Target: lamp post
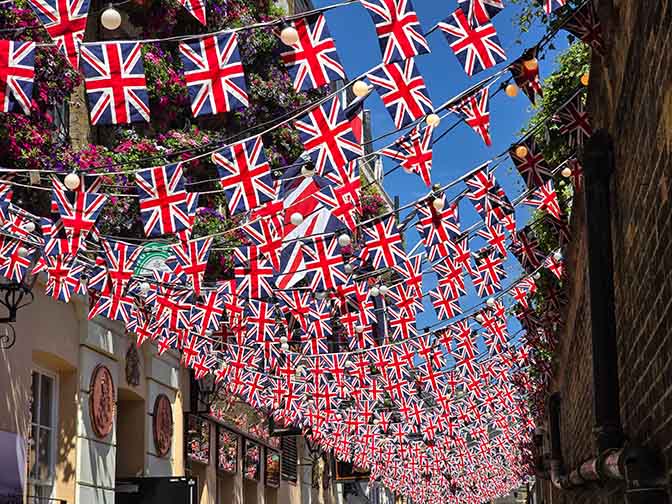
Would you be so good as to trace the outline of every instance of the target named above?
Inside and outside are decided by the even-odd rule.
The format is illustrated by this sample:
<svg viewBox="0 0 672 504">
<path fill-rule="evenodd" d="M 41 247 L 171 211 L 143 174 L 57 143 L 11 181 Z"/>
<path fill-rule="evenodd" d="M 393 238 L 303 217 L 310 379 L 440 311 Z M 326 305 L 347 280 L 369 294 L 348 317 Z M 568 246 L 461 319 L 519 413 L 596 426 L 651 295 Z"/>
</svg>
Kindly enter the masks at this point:
<svg viewBox="0 0 672 504">
<path fill-rule="evenodd" d="M 16 321 L 17 311 L 33 302 L 34 298 L 32 291 L 36 278 L 34 275 L 28 275 L 20 282 L 9 281 L 5 277 L 0 278 L 0 305 L 4 306 L 7 316 L 0 318 L 0 349 L 6 349 L 10 348 L 15 344 L 16 338 L 16 333 L 12 324 Z"/>
</svg>

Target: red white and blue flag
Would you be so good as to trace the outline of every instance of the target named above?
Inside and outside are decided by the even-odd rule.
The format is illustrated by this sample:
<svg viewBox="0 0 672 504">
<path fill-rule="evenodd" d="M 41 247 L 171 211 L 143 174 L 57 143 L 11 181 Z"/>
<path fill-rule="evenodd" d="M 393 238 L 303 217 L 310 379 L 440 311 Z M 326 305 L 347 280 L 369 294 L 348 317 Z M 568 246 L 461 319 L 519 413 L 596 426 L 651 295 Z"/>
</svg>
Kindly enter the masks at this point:
<svg viewBox="0 0 672 504">
<path fill-rule="evenodd" d="M 403 249 L 403 240 L 398 230 L 394 216 L 389 216 L 373 223 L 362 227 L 363 235 L 363 246 L 360 257 L 362 261 L 369 261 L 376 268 L 387 267 L 391 268 L 405 262 L 407 258 L 405 251 Z"/>
<path fill-rule="evenodd" d="M 122 241 L 102 240 L 101 243 L 104 253 L 107 266 L 107 272 L 110 282 L 110 295 L 113 297 L 123 297 L 129 282 L 133 276 L 136 261 L 142 249 L 140 247 L 132 245 Z"/>
<path fill-rule="evenodd" d="M 360 2 L 369 12 L 376 27 L 376 31 L 383 56 L 383 63 L 387 64 L 408 59 L 421 54 L 430 53 L 430 47 L 426 40 L 417 15 L 410 0 L 360 0 Z"/>
<path fill-rule="evenodd" d="M 26 115 L 30 113 L 33 86 L 35 75 L 34 63 L 35 57 L 35 42 L 21 42 L 5 40 L 0 40 L 0 112 L 10 112 L 21 109 Z"/>
<path fill-rule="evenodd" d="M 323 103 L 295 121 L 294 125 L 299 132 L 300 139 L 315 168 L 317 174 L 323 176 L 333 171 L 337 171 L 347 165 L 349 161 L 362 156 L 363 150 L 353 131 L 352 124 L 342 111 L 339 99 L 335 96 Z"/>
<path fill-rule="evenodd" d="M 466 15 L 471 26 L 476 27 L 487 23 L 505 8 L 503 0 L 458 0 L 458 4 Z"/>
<path fill-rule="evenodd" d="M 566 5 L 568 0 L 540 0 L 543 4 L 544 10 L 547 15 L 549 15 L 556 10 Z"/>
<path fill-rule="evenodd" d="M 477 290 L 480 297 L 489 296 L 502 290 L 501 280 L 507 277 L 504 268 L 504 257 L 500 256 L 494 249 L 485 249 L 479 253 L 474 255 L 474 260 L 477 268 L 472 272 L 472 281 Z"/>
<path fill-rule="evenodd" d="M 188 201 L 188 194 L 184 187 L 183 165 L 179 163 L 152 168 L 148 170 L 143 170 L 136 173 L 136 184 L 138 189 L 140 212 L 143 223 L 145 235 L 149 237 L 161 236 L 167 234 L 174 234 L 190 227 L 191 216 Z"/>
<path fill-rule="evenodd" d="M 203 25 L 206 25 L 206 6 L 204 0 L 178 0 L 179 3 L 195 18 Z"/>
<path fill-rule="evenodd" d="M 346 78 L 345 71 L 336 52 L 336 47 L 326 24 L 326 20 L 323 14 L 311 17 L 299 19 L 292 23 L 298 34 L 298 42 L 292 45 L 291 49 L 282 53 L 281 57 L 290 74 L 295 91 L 304 91 L 322 87 L 333 81 Z"/>
<path fill-rule="evenodd" d="M 265 299 L 274 297 L 275 285 L 275 272 L 270 262 L 263 257 L 257 247 L 248 246 L 235 248 L 233 252 L 234 268 L 234 274 L 236 278 L 236 292 L 237 296 L 253 299 Z"/>
<path fill-rule="evenodd" d="M 19 240 L 12 239 L 8 237 L 2 237 L 2 243 L 0 246 L 0 274 L 12 282 L 20 283 L 23 279 L 32 263 L 32 258 L 36 250 L 34 247 L 27 247 Z"/>
<path fill-rule="evenodd" d="M 506 55 L 492 23 L 487 23 L 477 26 L 471 26 L 463 10 L 458 8 L 453 14 L 437 25 L 443 32 L 451 48 L 469 76 L 472 76 L 482 71 L 492 67 L 506 59 Z"/>
<path fill-rule="evenodd" d="M 75 253 L 81 250 L 85 250 L 85 239 L 91 231 L 101 211 L 107 200 L 106 195 L 84 192 L 64 192 L 54 189 L 52 192 L 52 197 L 57 203 L 61 221 L 69 243 L 69 250 Z"/>
<path fill-rule="evenodd" d="M 184 67 L 184 75 L 188 88 L 191 101 L 191 109 L 194 117 L 233 111 L 249 106 L 245 75 L 238 48 L 236 33 L 232 33 L 204 37 L 193 43 L 179 43 L 180 56 Z"/>
<path fill-rule="evenodd" d="M 344 262 L 337 236 L 317 236 L 310 240 L 305 241 L 302 249 L 304 254 L 304 267 L 307 271 L 310 284 L 311 291 L 323 291 L 335 289 L 339 285 L 343 285 L 347 283 L 348 277 L 344 269 Z"/>
<path fill-rule="evenodd" d="M 90 0 L 29 0 L 29 4 L 34 12 L 56 44 L 57 48 L 63 53 L 69 62 L 75 69 L 79 68 L 79 58 L 80 48 L 86 29 Z"/>
<path fill-rule="evenodd" d="M 548 165 L 540 148 L 533 137 L 529 137 L 528 139 L 513 146 L 509 149 L 509 153 L 514 164 L 525 181 L 528 188 L 533 189 L 541 186 L 553 178 L 553 173 L 551 169 Z M 520 156 L 518 152 L 520 146 L 525 147 L 525 156 Z"/>
<path fill-rule="evenodd" d="M 275 199 L 277 192 L 265 153 L 261 135 L 252 139 L 243 141 L 224 148 L 213 154 L 212 159 L 216 164 L 222 186 L 231 214 L 247 212 Z"/>
<path fill-rule="evenodd" d="M 452 109 L 462 117 L 466 124 L 472 128 L 483 140 L 488 147 L 492 145 L 490 133 L 489 87 L 485 87 L 479 91 L 466 97 Z"/>
<path fill-rule="evenodd" d="M 85 86 L 90 108 L 91 123 L 94 125 L 125 124 L 141 121 L 149 121 L 148 96 L 140 43 L 132 42 L 107 42 L 105 43 L 88 43 L 81 46 L 81 68 L 85 78 Z"/>
<path fill-rule="evenodd" d="M 433 111 L 432 101 L 429 97 L 423 77 L 416 67 L 413 59 L 409 59 L 403 62 L 385 65 L 368 74 L 367 78 L 375 88 L 383 103 L 393 119 L 397 129 L 403 128 Z"/>
<path fill-rule="evenodd" d="M 595 5 L 591 2 L 587 2 L 571 15 L 573 16 L 563 24 L 563 28 L 579 38 L 585 43 L 591 46 L 593 50 L 603 55 L 605 50 L 600 20 L 595 9 Z"/>
<path fill-rule="evenodd" d="M 554 120 L 559 124 L 561 134 L 569 136 L 570 144 L 581 146 L 593 133 L 589 114 L 585 108 L 584 97 L 582 93 L 578 92 L 573 98 L 556 113 Z"/>
<path fill-rule="evenodd" d="M 433 156 L 432 149 L 432 144 L 433 128 L 430 126 L 421 127 L 417 126 L 407 135 L 398 140 L 393 146 L 383 149 L 381 154 L 391 158 L 397 160 L 404 170 L 420 176 L 427 186 L 431 187 L 431 173 Z"/>
<path fill-rule="evenodd" d="M 466 180 L 466 184 L 470 191 L 466 194 L 472 202 L 476 210 L 483 219 L 486 225 L 491 225 L 495 222 L 504 222 L 508 216 L 513 215 L 515 211 L 513 206 L 502 188 L 496 181 L 493 173 L 490 172 L 487 166 L 475 173 L 472 177 Z"/>
<path fill-rule="evenodd" d="M 200 295 L 203 279 L 207 265 L 209 255 L 213 237 L 206 237 L 193 240 L 170 246 L 177 259 L 177 265 L 174 272 L 180 279 L 186 279 L 190 287 L 192 288 L 196 295 Z"/>
<path fill-rule="evenodd" d="M 449 320 L 462 312 L 459 303 L 459 298 L 454 296 L 450 288 L 439 286 L 429 292 L 432 303 L 437 313 L 437 315 L 440 320 Z"/>
</svg>

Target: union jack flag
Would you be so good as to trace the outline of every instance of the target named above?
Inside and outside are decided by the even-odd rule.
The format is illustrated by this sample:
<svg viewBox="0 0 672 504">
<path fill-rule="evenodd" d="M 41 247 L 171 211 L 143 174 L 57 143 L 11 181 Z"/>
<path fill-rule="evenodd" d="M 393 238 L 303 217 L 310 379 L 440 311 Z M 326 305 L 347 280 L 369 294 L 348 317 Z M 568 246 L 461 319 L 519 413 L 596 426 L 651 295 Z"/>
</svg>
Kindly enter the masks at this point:
<svg viewBox="0 0 672 504">
<path fill-rule="evenodd" d="M 175 255 L 178 263 L 174 272 L 178 277 L 187 279 L 189 284 L 193 289 L 196 295 L 200 295 L 203 279 L 207 265 L 209 255 L 213 237 L 205 237 L 199 239 L 187 241 L 171 246 L 171 248 Z"/>
<path fill-rule="evenodd" d="M 88 316 L 89 320 L 99 315 L 112 320 L 122 321 L 125 323 L 129 321 L 135 306 L 134 298 L 130 296 L 124 295 L 117 296 L 112 294 L 108 295 L 101 294 L 90 309 Z"/>
<path fill-rule="evenodd" d="M 369 81 L 373 84 L 383 103 L 393 119 L 397 129 L 403 128 L 420 118 L 433 111 L 432 102 L 428 95 L 423 77 L 416 68 L 413 58 L 402 62 L 385 65 L 371 73 L 367 75 Z"/>
<path fill-rule="evenodd" d="M 549 180 L 537 188 L 528 196 L 523 199 L 522 203 L 541 209 L 560 221 L 562 213 L 554 186 L 553 180 Z"/>
<path fill-rule="evenodd" d="M 85 32 L 90 4 L 90 0 L 29 0 L 29 4 L 36 15 L 43 25 L 50 36 L 56 43 L 57 48 L 64 54 L 69 62 L 75 69 L 79 68 L 79 58 L 80 48 Z"/>
<path fill-rule="evenodd" d="M 407 258 L 408 259 L 403 263 L 392 268 L 401 275 L 404 280 L 404 284 L 415 292 L 416 296 L 422 296 L 422 277 L 423 279 L 422 265 L 423 259 L 421 253 Z"/>
<path fill-rule="evenodd" d="M 331 323 L 332 317 L 332 313 L 330 305 L 327 300 L 318 300 L 309 314 L 308 339 L 304 344 L 305 351 L 311 350 L 307 353 L 316 354 L 328 352 L 327 342 L 332 334 L 332 327 Z"/>
<path fill-rule="evenodd" d="M 476 27 L 483 24 L 486 24 L 495 16 L 505 8 L 504 4 L 502 0 L 457 0 L 460 7 L 467 16 L 468 19 L 471 26 Z"/>
<path fill-rule="evenodd" d="M 33 85 L 35 74 L 34 66 L 35 52 L 35 42 L 20 42 L 4 40 L 0 40 L 0 112 L 11 112 L 19 108 L 26 114 L 30 113 Z"/>
<path fill-rule="evenodd" d="M 47 256 L 46 261 L 47 280 L 45 290 L 46 294 L 65 303 L 69 302 L 73 293 L 79 289 L 81 275 L 85 268 L 83 264 L 75 264 L 73 257 L 67 255 Z"/>
<path fill-rule="evenodd" d="M 135 263 L 141 251 L 141 248 L 121 241 L 101 240 L 107 266 L 107 272 L 110 282 L 111 290 L 110 292 L 112 297 L 122 297 L 126 290 L 127 285 L 133 276 Z"/>
<path fill-rule="evenodd" d="M 191 101 L 191 108 L 193 117 L 228 112 L 249 106 L 244 70 L 239 54 L 236 33 L 204 37 L 193 43 L 180 43 L 179 47 L 181 60 L 184 66 L 184 75 L 188 88 Z"/>
<path fill-rule="evenodd" d="M 369 12 L 376 27 L 376 31 L 383 56 L 383 62 L 387 64 L 408 59 L 421 54 L 425 54 L 430 52 L 429 46 L 424 36 L 418 17 L 413 7 L 411 0 L 360 0 L 360 2 Z"/>
<path fill-rule="evenodd" d="M 536 284 L 533 278 L 529 277 L 520 281 L 511 291 L 511 295 L 520 306 L 525 310 L 529 308 L 529 297 L 536 292 L 537 288 Z"/>
<path fill-rule="evenodd" d="M 249 211 L 275 199 L 277 192 L 265 153 L 261 135 L 252 139 L 243 141 L 222 149 L 212 155 L 212 159 L 216 164 L 229 209 L 232 214 Z"/>
<path fill-rule="evenodd" d="M 464 269 L 462 265 L 452 260 L 451 257 L 445 256 L 443 260 L 433 265 L 432 268 L 437 274 L 439 281 L 439 286 L 448 290 L 454 299 L 466 294 L 466 291 L 463 277 Z"/>
<path fill-rule="evenodd" d="M 268 217 L 261 217 L 242 226 L 241 229 L 252 241 L 259 251 L 272 265 L 276 271 L 280 271 L 280 262 L 282 243 L 282 229 L 277 229 L 275 220 Z"/>
<path fill-rule="evenodd" d="M 293 81 L 295 91 L 305 91 L 324 86 L 333 81 L 346 78 L 344 69 L 336 52 L 336 47 L 326 24 L 326 19 L 322 14 L 314 17 L 299 19 L 292 23 L 298 34 L 298 42 L 292 45 L 291 49 L 281 54 L 282 60 L 288 69 Z"/>
<path fill-rule="evenodd" d="M 543 4 L 544 10 L 547 15 L 549 15 L 556 10 L 566 5 L 568 0 L 540 0 Z"/>
<path fill-rule="evenodd" d="M 398 231 L 394 216 L 381 219 L 370 225 L 362 227 L 364 244 L 361 253 L 360 258 L 363 262 L 369 260 L 376 269 L 383 267 L 394 267 L 407 260 L 406 254 L 402 247 L 402 238 Z"/>
<path fill-rule="evenodd" d="M 75 252 L 85 249 L 84 243 L 87 236 L 92 229 L 99 214 L 107 199 L 105 195 L 85 192 L 62 192 L 55 189 L 52 192 L 52 198 L 56 200 L 62 224 L 69 242 L 69 250 Z"/>
<path fill-rule="evenodd" d="M 414 316 L 423 309 L 422 300 L 422 292 L 404 282 L 390 288 L 388 295 L 394 302 L 397 308 L 408 315 Z"/>
<path fill-rule="evenodd" d="M 304 256 L 304 266 L 308 273 L 310 280 L 310 288 L 314 291 L 322 291 L 334 289 L 339 285 L 346 284 L 348 277 L 344 270 L 344 262 L 338 242 L 338 237 L 334 236 L 330 238 L 323 236 L 318 236 L 308 242 L 304 242 L 303 250 Z"/>
<path fill-rule="evenodd" d="M 407 135 L 398 140 L 393 147 L 389 147 L 382 150 L 381 154 L 399 161 L 402 168 L 408 172 L 413 173 L 420 176 L 427 186 L 431 186 L 431 173 L 433 153 L 432 152 L 432 146 L 433 128 L 430 126 L 425 126 L 421 132 L 421 127 L 417 126 Z"/>
<path fill-rule="evenodd" d="M 466 184 L 470 191 L 467 195 L 474 205 L 475 209 L 484 220 L 487 225 L 491 225 L 496 221 L 502 222 L 509 216 L 514 214 L 514 208 L 502 188 L 496 181 L 494 175 L 486 166 L 472 177 L 466 180 Z"/>
<path fill-rule="evenodd" d="M 183 168 L 182 163 L 156 167 L 136 173 L 136 182 L 138 189 L 140 212 L 143 223 L 145 235 L 151 237 L 161 236 L 167 234 L 173 234 L 186 229 L 190 226 L 190 215 L 188 201 L 188 195 L 184 187 Z"/>
<path fill-rule="evenodd" d="M 500 291 L 502 287 L 501 283 L 502 279 L 506 278 L 506 273 L 503 266 L 505 259 L 501 256 L 493 249 L 485 249 L 478 254 L 474 254 L 476 269 L 472 273 L 472 281 L 477 290 L 480 297 L 490 296 L 496 292 Z"/>
<path fill-rule="evenodd" d="M 544 263 L 544 267 L 550 271 L 560 280 L 563 278 L 565 270 L 564 266 L 564 262 L 561 256 L 557 259 L 555 254 L 551 254 L 545 259 Z"/>
<path fill-rule="evenodd" d="M 274 280 L 275 274 L 274 270 L 270 263 L 262 257 L 257 247 L 250 246 L 248 247 L 239 247 L 233 250 L 234 268 L 234 274 L 237 281 L 236 292 L 237 296 L 257 299 L 270 298 L 274 296 L 275 286 Z"/>
<path fill-rule="evenodd" d="M 388 322 L 391 332 L 391 341 L 404 341 L 417 336 L 416 321 L 415 314 L 409 313 L 405 310 L 401 309 L 397 310 L 387 306 Z"/>
<path fill-rule="evenodd" d="M 181 5 L 186 8 L 187 11 L 202 24 L 206 26 L 206 8 L 204 0 L 178 0 Z"/>
<path fill-rule="evenodd" d="M 456 105 L 453 110 L 460 114 L 468 126 L 470 126 L 483 140 L 487 146 L 491 146 L 490 125 L 489 96 L 489 88 L 485 87 L 476 93 L 469 95 Z"/>
<path fill-rule="evenodd" d="M 471 27 L 462 9 L 458 8 L 450 17 L 437 25 L 443 31 L 451 48 L 469 76 L 470 76 L 492 67 L 507 59 L 493 24 L 489 23 Z"/>
<path fill-rule="evenodd" d="M 75 192 L 83 191 L 95 193 L 98 192 L 103 183 L 103 177 L 87 175 L 82 173 L 83 174 L 79 174 L 80 183 Z M 58 177 L 53 175 L 51 177 L 52 184 L 54 188 L 63 192 L 69 191 L 62 180 Z M 51 204 L 51 213 L 58 214 L 58 206 L 56 200 L 52 197 Z"/>
<path fill-rule="evenodd" d="M 349 161 L 359 157 L 363 154 L 363 149 L 353 133 L 352 125 L 342 111 L 339 99 L 335 96 L 307 113 L 294 123 L 306 151 L 314 165 L 317 174 L 323 176 L 332 171 L 337 171 L 347 165 Z"/>
<path fill-rule="evenodd" d="M 500 256 L 506 257 L 507 253 L 506 244 L 506 235 L 501 223 L 495 223 L 497 224 L 487 225 L 477 231 L 477 235 L 484 238 L 487 242 L 489 246 L 493 248 Z"/>
<path fill-rule="evenodd" d="M 524 269 L 528 272 L 532 272 L 539 268 L 545 258 L 545 254 L 540 248 L 540 244 L 531 226 L 527 226 L 515 234 L 515 238 L 510 246 L 510 250 L 518 259 Z"/>
<path fill-rule="evenodd" d="M 509 149 L 509 153 L 513 162 L 520 174 L 525 180 L 527 187 L 531 189 L 541 186 L 553 177 L 553 173 L 547 163 L 541 150 L 533 137 L 529 137 L 528 139 L 513 146 Z M 520 146 L 525 147 L 525 155 L 521 157 L 517 151 Z"/>
<path fill-rule="evenodd" d="M 106 124 L 125 124 L 140 121 L 149 121 L 148 96 L 140 43 L 126 42 L 108 42 L 100 43 L 82 44 L 81 49 L 82 70 L 85 77 L 85 86 L 90 107 L 91 121 L 93 125 Z"/>
<path fill-rule="evenodd" d="M 437 313 L 438 318 L 441 320 L 449 320 L 462 312 L 459 303 L 459 298 L 453 296 L 453 294 L 449 288 L 439 286 L 429 292 L 432 303 Z"/>
<path fill-rule="evenodd" d="M 532 69 L 528 68 L 524 62 L 537 58 L 538 50 L 537 46 L 525 51 L 523 55 L 511 64 L 510 69 L 512 75 L 517 86 L 523 91 L 530 101 L 534 104 L 537 96 L 543 97 L 543 90 L 540 79 L 538 65 Z"/>
<path fill-rule="evenodd" d="M 573 13 L 571 18 L 563 24 L 563 28 L 582 40 L 585 43 L 591 46 L 593 50 L 600 54 L 604 54 L 604 43 L 600 21 L 598 17 L 593 3 L 587 2 L 580 8 Z"/>
<path fill-rule="evenodd" d="M 325 186 L 319 192 L 315 193 L 315 198 L 319 201 L 324 204 L 325 208 L 333 217 L 337 219 L 351 231 L 354 232 L 358 224 L 357 217 L 359 214 L 359 206 L 350 199 L 343 191 L 339 191 L 339 187 L 329 186 Z"/>
<path fill-rule="evenodd" d="M 32 247 L 24 247 L 23 242 L 6 237 L 2 237 L 0 244 L 0 274 L 9 280 L 19 283 L 22 281 L 32 263 L 32 258 L 35 253 L 36 249 Z"/>
<path fill-rule="evenodd" d="M 312 310 L 310 293 L 306 292 L 302 292 L 295 290 L 290 291 L 278 291 L 277 294 L 282 303 L 280 307 L 283 313 L 291 315 L 304 333 L 308 331 L 310 314 Z"/>
<path fill-rule="evenodd" d="M 583 145 L 584 140 L 590 137 L 593 132 L 589 115 L 585 108 L 585 104 L 582 94 L 580 90 L 570 101 L 557 112 L 555 119 L 559 125 L 561 134 L 569 136 L 570 144 L 579 146 Z"/>
</svg>

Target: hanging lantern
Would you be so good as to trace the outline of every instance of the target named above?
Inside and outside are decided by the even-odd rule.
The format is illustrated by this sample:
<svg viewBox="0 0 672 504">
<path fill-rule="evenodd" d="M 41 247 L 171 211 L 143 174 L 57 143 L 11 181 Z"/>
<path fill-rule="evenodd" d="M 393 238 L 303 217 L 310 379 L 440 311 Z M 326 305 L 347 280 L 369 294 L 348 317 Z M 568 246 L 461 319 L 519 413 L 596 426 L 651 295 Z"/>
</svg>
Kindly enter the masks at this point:
<svg viewBox="0 0 672 504">
<path fill-rule="evenodd" d="M 352 88 L 353 92 L 356 96 L 361 98 L 367 96 L 369 93 L 369 87 L 365 82 L 361 80 L 357 80 L 353 85 Z"/>
<path fill-rule="evenodd" d="M 77 190 L 80 185 L 81 181 L 79 176 L 73 171 L 67 175 L 64 180 L 64 185 L 65 183 L 66 188 L 72 191 Z"/>
<path fill-rule="evenodd" d="M 432 113 L 427 116 L 426 121 L 427 125 L 434 128 L 439 126 L 440 122 L 441 122 L 441 118 L 438 114 Z"/>
<path fill-rule="evenodd" d="M 108 30 L 112 31 L 118 29 L 121 25 L 122 20 L 120 12 L 110 3 L 106 9 L 102 12 L 100 20 L 103 27 Z"/>
<path fill-rule="evenodd" d="M 517 85 L 513 83 L 511 83 L 506 86 L 505 91 L 505 92 L 509 97 L 513 98 L 517 96 L 519 92 L 519 89 Z"/>
<path fill-rule="evenodd" d="M 515 152 L 517 157 L 521 158 L 525 158 L 528 154 L 528 148 L 524 145 L 520 145 L 516 148 Z"/>
<path fill-rule="evenodd" d="M 299 36 L 298 32 L 295 27 L 285 22 L 283 23 L 280 35 L 281 40 L 286 46 L 291 46 L 299 42 Z"/>
</svg>

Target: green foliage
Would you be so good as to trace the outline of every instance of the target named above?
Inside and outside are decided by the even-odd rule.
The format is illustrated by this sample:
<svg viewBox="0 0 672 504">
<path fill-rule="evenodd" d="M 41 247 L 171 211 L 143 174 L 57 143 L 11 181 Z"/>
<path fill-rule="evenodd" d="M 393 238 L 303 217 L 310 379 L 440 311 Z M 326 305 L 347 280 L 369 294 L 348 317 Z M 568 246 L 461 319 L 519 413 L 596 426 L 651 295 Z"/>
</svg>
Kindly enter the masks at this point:
<svg viewBox="0 0 672 504">
<path fill-rule="evenodd" d="M 551 24 L 556 16 L 555 12 L 550 18 L 545 12 L 541 0 L 510 0 L 512 4 L 521 6 L 521 13 L 514 21 L 514 25 L 518 27 L 521 33 L 524 33 L 529 31 L 535 22 L 540 21 L 546 24 Z M 575 7 L 583 3 L 586 0 L 568 0 L 568 6 Z M 566 9 L 562 9 L 558 12 L 562 13 Z"/>
</svg>

